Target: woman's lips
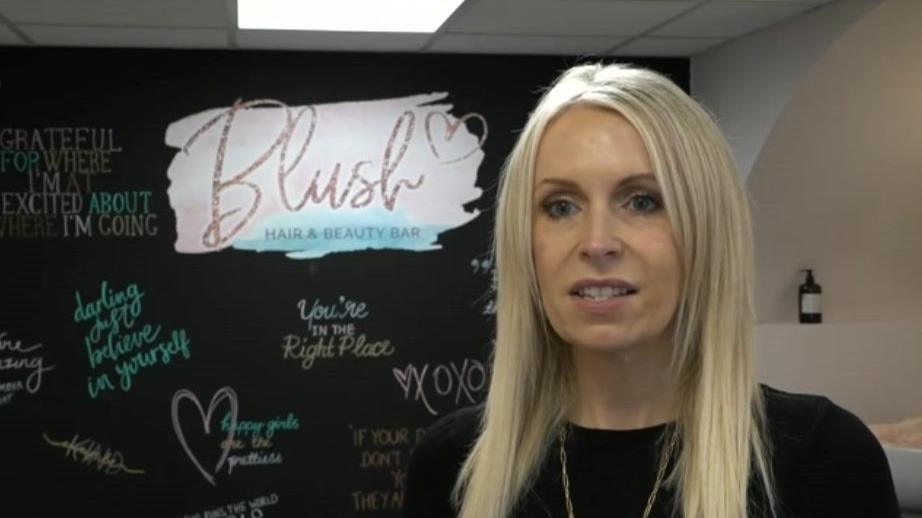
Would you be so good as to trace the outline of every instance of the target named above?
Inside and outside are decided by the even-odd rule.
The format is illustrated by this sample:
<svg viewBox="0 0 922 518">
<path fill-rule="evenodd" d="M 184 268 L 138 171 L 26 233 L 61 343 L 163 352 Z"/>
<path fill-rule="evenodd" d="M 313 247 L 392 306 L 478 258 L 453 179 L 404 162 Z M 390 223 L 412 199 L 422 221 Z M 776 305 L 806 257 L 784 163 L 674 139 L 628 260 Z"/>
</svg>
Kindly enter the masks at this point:
<svg viewBox="0 0 922 518">
<path fill-rule="evenodd" d="M 634 294 L 611 297 L 603 300 L 595 300 L 582 297 L 578 295 L 570 295 L 575 301 L 578 308 L 589 313 L 596 314 L 605 314 L 617 311 L 625 305 Z"/>
</svg>

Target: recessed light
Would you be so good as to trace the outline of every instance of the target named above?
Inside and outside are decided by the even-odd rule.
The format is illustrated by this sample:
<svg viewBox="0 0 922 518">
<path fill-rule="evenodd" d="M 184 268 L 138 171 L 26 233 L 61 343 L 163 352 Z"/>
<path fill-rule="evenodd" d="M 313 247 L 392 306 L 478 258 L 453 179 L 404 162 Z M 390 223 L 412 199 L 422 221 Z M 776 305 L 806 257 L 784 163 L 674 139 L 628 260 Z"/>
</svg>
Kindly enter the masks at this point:
<svg viewBox="0 0 922 518">
<path fill-rule="evenodd" d="M 464 0 L 237 0 L 238 25 L 240 29 L 361 32 L 434 33 Z"/>
</svg>

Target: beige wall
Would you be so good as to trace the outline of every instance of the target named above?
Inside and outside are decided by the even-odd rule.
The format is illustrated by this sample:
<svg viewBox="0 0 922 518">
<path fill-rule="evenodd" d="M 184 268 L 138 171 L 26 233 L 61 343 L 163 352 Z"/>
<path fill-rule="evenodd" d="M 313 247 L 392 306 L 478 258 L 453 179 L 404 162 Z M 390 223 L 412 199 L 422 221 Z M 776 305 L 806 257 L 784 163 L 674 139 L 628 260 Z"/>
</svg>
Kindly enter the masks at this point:
<svg viewBox="0 0 922 518">
<path fill-rule="evenodd" d="M 741 174 L 752 194 L 757 252 L 757 302 L 756 355 L 759 380 L 786 390 L 826 395 L 867 422 L 889 422 L 922 415 L 922 28 L 922 0 L 840 0 L 806 15 L 740 39 L 692 58 L 693 93 L 716 114 L 742 166 Z M 797 287 L 802 280 L 799 269 L 813 267 L 823 288 L 823 325 L 797 324 Z"/>
<path fill-rule="evenodd" d="M 889 423 L 922 416 L 922 0 L 840 0 L 806 15 L 746 37 L 692 59 L 693 93 L 715 113 L 735 152 L 752 195 L 757 249 L 757 290 L 756 365 L 758 380 L 788 391 L 825 395 L 869 424 Z M 797 287 L 801 280 L 799 269 L 813 267 L 823 288 L 824 323 L 817 325 L 797 324 Z M 919 472 L 904 468 L 894 474 L 898 488 L 918 488 Z"/>
<path fill-rule="evenodd" d="M 922 414 L 922 27 L 922 0 L 885 0 L 858 20 L 820 57 L 798 85 L 760 152 L 747 182 L 754 202 L 757 255 L 757 305 L 760 324 L 756 332 L 758 371 L 762 380 L 790 391 L 825 394 L 869 423 L 895 421 Z M 799 269 L 813 267 L 823 290 L 823 325 L 797 325 L 797 287 L 802 280 Z"/>
<path fill-rule="evenodd" d="M 691 90 L 694 97 L 705 105 L 717 118 L 722 130 L 733 148 L 742 178 L 747 178 L 768 135 L 789 101 L 794 90 L 816 62 L 841 35 L 868 12 L 884 0 L 836 0 L 821 7 L 695 55 L 691 59 Z"/>
<path fill-rule="evenodd" d="M 797 315 L 797 287 L 801 280 L 798 269 L 812 267 L 823 290 L 823 317 L 826 322 L 882 321 L 922 319 L 922 0 L 886 0 L 869 12 L 829 48 L 800 83 L 763 147 L 747 182 L 754 199 L 757 250 L 757 302 L 760 323 L 796 322 Z"/>
</svg>

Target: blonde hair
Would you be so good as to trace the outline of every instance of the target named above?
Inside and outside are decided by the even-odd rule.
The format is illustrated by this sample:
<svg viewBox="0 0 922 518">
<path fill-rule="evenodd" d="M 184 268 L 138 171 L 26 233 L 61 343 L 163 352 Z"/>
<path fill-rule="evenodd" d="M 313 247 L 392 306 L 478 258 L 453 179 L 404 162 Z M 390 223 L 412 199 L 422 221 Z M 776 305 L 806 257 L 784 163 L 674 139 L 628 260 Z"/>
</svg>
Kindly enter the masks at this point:
<svg viewBox="0 0 922 518">
<path fill-rule="evenodd" d="M 462 518 L 507 518 L 534 479 L 549 447 L 566 419 L 565 410 L 572 399 L 573 373 L 569 350 L 549 328 L 540 297 L 531 248 L 532 199 L 535 158 L 540 138 L 549 122 L 571 105 L 588 104 L 613 110 L 628 120 L 642 136 L 660 186 L 685 273 L 675 320 L 670 373 L 676 385 L 676 425 L 668 428 L 679 437 L 677 462 L 664 483 L 676 491 L 675 511 L 687 518 L 752 518 L 747 491 L 753 468 L 761 483 L 771 515 L 777 515 L 764 398 L 754 377 L 752 344 L 755 319 L 753 295 L 754 256 L 749 197 L 739 180 L 729 147 L 711 116 L 671 81 L 652 71 L 621 65 L 587 64 L 567 69 L 542 96 L 505 164 L 499 186 L 493 249 L 497 275 L 497 326 L 490 384 L 478 437 L 459 474 L 452 496 Z"/>
</svg>

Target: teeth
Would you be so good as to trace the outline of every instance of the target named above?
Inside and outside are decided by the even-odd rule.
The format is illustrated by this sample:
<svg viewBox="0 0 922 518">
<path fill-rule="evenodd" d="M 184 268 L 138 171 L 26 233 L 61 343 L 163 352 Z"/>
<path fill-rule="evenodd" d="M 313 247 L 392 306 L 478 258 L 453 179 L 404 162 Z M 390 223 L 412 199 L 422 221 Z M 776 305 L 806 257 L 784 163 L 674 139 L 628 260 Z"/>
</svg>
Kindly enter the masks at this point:
<svg viewBox="0 0 922 518">
<path fill-rule="evenodd" d="M 628 290 L 623 288 L 603 287 L 593 286 L 582 288 L 579 292 L 579 296 L 585 298 L 597 301 L 604 300 L 614 297 L 627 295 Z"/>
</svg>

